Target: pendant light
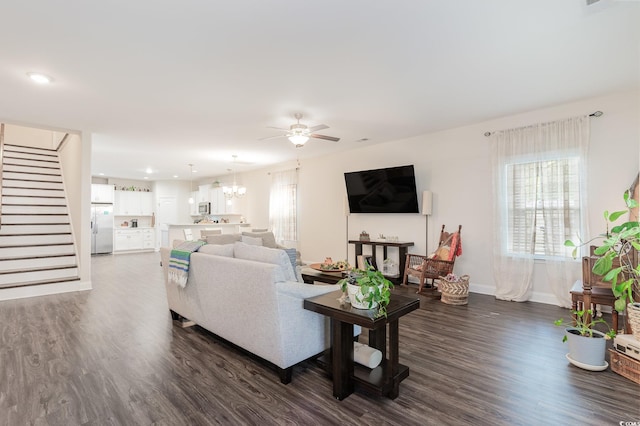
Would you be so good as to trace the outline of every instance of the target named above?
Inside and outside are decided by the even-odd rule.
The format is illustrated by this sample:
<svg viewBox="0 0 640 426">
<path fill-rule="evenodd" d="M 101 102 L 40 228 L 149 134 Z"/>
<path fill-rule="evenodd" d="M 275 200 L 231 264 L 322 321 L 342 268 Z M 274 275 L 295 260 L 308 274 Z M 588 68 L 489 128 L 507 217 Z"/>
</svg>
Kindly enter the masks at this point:
<svg viewBox="0 0 640 426">
<path fill-rule="evenodd" d="M 243 197 L 246 193 L 246 188 L 243 186 L 238 186 L 236 180 L 236 172 L 234 166 L 233 172 L 233 185 L 230 187 L 223 187 L 223 193 L 226 199 L 230 200 L 235 197 L 239 198 Z M 233 162 L 235 166 L 237 155 L 233 155 Z"/>
</svg>

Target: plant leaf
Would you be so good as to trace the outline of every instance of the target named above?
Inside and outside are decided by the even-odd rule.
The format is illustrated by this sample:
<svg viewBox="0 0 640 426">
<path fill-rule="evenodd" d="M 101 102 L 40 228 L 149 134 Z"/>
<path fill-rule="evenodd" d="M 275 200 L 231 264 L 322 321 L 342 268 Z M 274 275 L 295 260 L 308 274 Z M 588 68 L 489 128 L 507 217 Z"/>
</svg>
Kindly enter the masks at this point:
<svg viewBox="0 0 640 426">
<path fill-rule="evenodd" d="M 627 213 L 626 209 L 625 211 L 619 211 L 609 214 L 608 220 L 611 222 L 613 222 L 617 220 L 622 215 Z"/>
</svg>

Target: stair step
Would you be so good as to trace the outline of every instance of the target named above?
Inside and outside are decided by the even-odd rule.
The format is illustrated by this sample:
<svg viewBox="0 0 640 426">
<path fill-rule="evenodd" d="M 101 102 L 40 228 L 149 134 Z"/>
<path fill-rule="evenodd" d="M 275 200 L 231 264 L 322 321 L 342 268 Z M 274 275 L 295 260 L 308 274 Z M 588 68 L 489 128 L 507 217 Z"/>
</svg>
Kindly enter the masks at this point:
<svg viewBox="0 0 640 426">
<path fill-rule="evenodd" d="M 68 210 L 66 206 L 53 206 L 49 205 L 45 206 L 31 205 L 8 205 L 6 204 L 2 206 L 2 212 L 3 216 L 9 214 L 22 214 L 26 215 L 35 214 L 68 214 Z"/>
<path fill-rule="evenodd" d="M 33 147 L 14 144 L 4 143 L 4 152 L 19 152 L 36 154 L 47 155 L 52 155 L 57 156 L 57 151 L 54 149 Z"/>
<path fill-rule="evenodd" d="M 57 153 L 34 153 L 23 151 L 13 150 L 9 150 L 5 149 L 4 152 L 5 158 L 7 157 L 24 159 L 35 160 L 58 161 L 58 157 Z"/>
<path fill-rule="evenodd" d="M 26 282 L 22 282 L 10 284 L 0 285 L 0 289 L 9 288 L 21 287 L 38 285 L 42 285 L 62 283 L 69 282 L 78 281 L 81 279 L 77 276 L 71 277 L 56 279 L 51 279 L 37 280 Z"/>
<path fill-rule="evenodd" d="M 2 181 L 2 186 L 5 188 L 10 188 L 8 187 L 17 188 L 44 189 L 52 189 L 64 190 L 64 185 L 60 182 L 38 181 L 7 178 L 3 178 Z"/>
<path fill-rule="evenodd" d="M 38 159 L 20 158 L 9 155 L 5 155 L 3 158 L 3 164 L 24 165 L 22 166 L 38 167 L 60 169 L 59 162 L 55 159 L 50 157 L 47 159 Z"/>
<path fill-rule="evenodd" d="M 78 270 L 77 266 L 73 266 L 69 267 L 43 268 L 17 272 L 12 272 L 0 273 L 0 286 L 9 285 L 15 285 L 20 283 L 56 279 L 67 279 L 78 276 Z"/>
<path fill-rule="evenodd" d="M 43 214 L 39 215 L 10 214 L 9 214 L 2 214 L 2 226 L 8 225 L 21 224 L 47 224 L 62 223 L 67 224 L 69 223 L 69 219 L 68 215 Z"/>
<path fill-rule="evenodd" d="M 21 164 L 3 163 L 3 170 L 7 172 L 18 172 L 29 173 L 33 174 L 46 175 L 61 176 L 60 168 L 58 167 L 53 168 L 47 167 L 38 167 L 19 165 Z"/>
<path fill-rule="evenodd" d="M 3 223 L 0 229 L 0 236 L 15 235 L 48 234 L 54 234 L 71 233 L 71 227 L 69 223 L 63 224 L 9 224 Z"/>
<path fill-rule="evenodd" d="M 39 244 L 54 244 L 73 243 L 73 239 L 71 234 L 51 234 L 47 235 L 37 234 L 31 235 L 0 235 L 0 248 L 4 247 L 28 245 Z"/>
<path fill-rule="evenodd" d="M 25 188 L 19 187 L 19 188 L 3 186 L 2 194 L 6 196 L 12 195 L 17 196 L 40 197 L 63 197 L 65 192 L 61 189 L 49 189 L 29 188 Z"/>
<path fill-rule="evenodd" d="M 19 272 L 30 270 L 37 270 L 55 267 L 66 267 L 77 266 L 77 260 L 75 254 L 70 255 L 52 256 L 33 256 L 21 258 L 12 258 L 6 259 L 0 258 L 0 273 Z"/>
<path fill-rule="evenodd" d="M 53 256 L 60 255 L 58 256 L 74 254 L 74 245 L 70 242 L 65 244 L 44 244 L 22 245 L 0 247 L 0 258 L 5 259 L 18 258 L 22 258 L 30 256 Z"/>
<path fill-rule="evenodd" d="M 3 206 L 8 205 L 33 205 L 60 206 L 66 206 L 66 199 L 60 196 L 56 197 L 27 197 L 23 196 L 3 195 L 2 198 L 2 202 Z"/>
<path fill-rule="evenodd" d="M 61 175 L 39 174 L 35 173 L 13 172 L 4 170 L 2 176 L 3 179 L 12 179 L 19 180 L 27 182 L 49 182 L 62 183 Z"/>
</svg>

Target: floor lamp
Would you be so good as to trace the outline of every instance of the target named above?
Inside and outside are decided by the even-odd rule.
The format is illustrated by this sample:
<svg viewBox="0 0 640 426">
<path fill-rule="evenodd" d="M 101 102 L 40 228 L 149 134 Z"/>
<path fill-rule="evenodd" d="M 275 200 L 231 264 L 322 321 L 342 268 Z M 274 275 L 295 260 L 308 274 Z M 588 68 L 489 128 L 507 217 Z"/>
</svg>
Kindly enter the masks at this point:
<svg viewBox="0 0 640 426">
<path fill-rule="evenodd" d="M 433 195 L 431 191 L 423 191 L 422 198 L 422 213 L 425 217 L 425 247 L 426 255 L 429 255 L 428 246 L 428 217 L 432 214 L 433 202 Z"/>
</svg>

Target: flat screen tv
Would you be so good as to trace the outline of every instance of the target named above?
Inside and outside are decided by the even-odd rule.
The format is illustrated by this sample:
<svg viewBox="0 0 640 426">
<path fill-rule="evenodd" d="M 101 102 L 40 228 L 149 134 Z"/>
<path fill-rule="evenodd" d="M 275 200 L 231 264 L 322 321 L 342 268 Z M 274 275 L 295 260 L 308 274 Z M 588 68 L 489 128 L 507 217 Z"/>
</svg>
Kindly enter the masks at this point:
<svg viewBox="0 0 640 426">
<path fill-rule="evenodd" d="M 344 173 L 350 213 L 419 213 L 414 170 L 413 165 Z"/>
</svg>

